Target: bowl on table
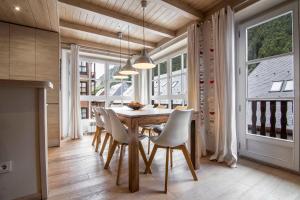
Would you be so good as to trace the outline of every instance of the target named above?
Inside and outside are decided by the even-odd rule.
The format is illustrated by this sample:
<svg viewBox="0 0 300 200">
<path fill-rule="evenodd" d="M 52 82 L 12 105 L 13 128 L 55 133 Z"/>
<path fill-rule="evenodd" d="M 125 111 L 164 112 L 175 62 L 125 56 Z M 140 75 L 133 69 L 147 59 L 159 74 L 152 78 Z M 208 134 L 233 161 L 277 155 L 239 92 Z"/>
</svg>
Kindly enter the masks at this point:
<svg viewBox="0 0 300 200">
<path fill-rule="evenodd" d="M 139 102 L 130 102 L 127 106 L 132 109 L 135 110 L 139 110 L 143 108 L 145 106 Z"/>
</svg>

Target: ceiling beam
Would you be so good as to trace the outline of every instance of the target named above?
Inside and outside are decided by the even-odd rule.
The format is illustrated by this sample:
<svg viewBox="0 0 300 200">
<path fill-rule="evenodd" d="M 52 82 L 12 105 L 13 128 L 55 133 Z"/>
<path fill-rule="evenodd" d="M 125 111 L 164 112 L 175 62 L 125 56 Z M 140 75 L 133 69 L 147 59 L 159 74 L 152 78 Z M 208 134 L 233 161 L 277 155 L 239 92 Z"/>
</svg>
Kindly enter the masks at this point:
<svg viewBox="0 0 300 200">
<path fill-rule="evenodd" d="M 78 39 L 67 37 L 63 37 L 63 35 L 60 39 L 61 43 L 72 44 L 76 44 L 80 46 L 85 47 L 94 48 L 100 50 L 104 52 L 119 53 L 120 51 L 119 47 L 112 46 L 108 45 L 100 44 L 102 43 L 97 43 L 85 40 Z M 140 52 L 132 50 L 131 53 L 132 55 L 139 54 Z M 125 53 L 121 53 L 124 55 L 129 55 L 125 52 L 127 52 L 127 49 L 123 49 L 121 50 Z"/>
<path fill-rule="evenodd" d="M 224 7 L 229 6 L 235 11 L 233 12 L 237 12 L 259 1 L 260 0 L 224 0 L 226 1 L 222 1 L 206 12 L 204 13 L 205 19 L 209 19 L 211 16 L 213 14 L 219 10 Z"/>
<path fill-rule="evenodd" d="M 97 29 L 92 27 L 90 27 L 83 25 L 77 24 L 63 20 L 60 20 L 60 27 L 61 27 L 74 30 L 76 31 L 80 31 L 84 32 L 98 35 L 113 39 L 118 40 L 119 40 L 117 33 L 112 32 L 104 30 Z M 143 40 L 135 38 L 129 37 L 130 43 L 141 45 L 143 45 Z M 152 42 L 145 41 L 145 46 L 152 49 L 156 47 L 156 44 Z M 128 39 L 128 35 L 124 35 L 124 33 L 122 39 L 123 41 L 127 41 Z"/>
<path fill-rule="evenodd" d="M 92 4 L 85 1 L 79 0 L 59 0 L 60 2 L 86 10 L 90 12 L 105 16 L 118 20 L 127 24 L 131 24 L 135 25 L 139 27 L 143 27 L 143 20 L 138 19 L 133 17 L 129 15 L 122 14 L 122 13 L 111 10 L 108 9 L 101 6 Z M 175 31 L 170 30 L 161 26 L 145 22 L 145 29 L 148 29 L 147 30 L 165 37 L 171 38 L 175 37 Z"/>
<path fill-rule="evenodd" d="M 161 1 L 170 6 L 176 9 L 177 13 L 178 11 L 184 16 L 195 20 L 196 19 L 202 19 L 203 17 L 203 15 L 201 11 L 196 9 L 188 4 L 181 0 L 161 0 Z"/>
</svg>

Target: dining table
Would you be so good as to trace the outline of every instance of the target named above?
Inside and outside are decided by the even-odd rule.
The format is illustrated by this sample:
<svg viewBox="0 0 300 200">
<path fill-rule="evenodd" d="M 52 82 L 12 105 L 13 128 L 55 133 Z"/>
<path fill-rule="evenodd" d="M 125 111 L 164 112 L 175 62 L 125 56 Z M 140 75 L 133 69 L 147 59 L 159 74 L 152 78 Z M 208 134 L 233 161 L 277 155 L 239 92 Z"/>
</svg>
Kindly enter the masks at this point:
<svg viewBox="0 0 300 200">
<path fill-rule="evenodd" d="M 124 107 L 120 108 L 114 107 L 116 108 L 110 108 L 114 110 L 121 122 L 125 124 L 128 128 L 129 140 L 128 160 L 129 180 L 129 192 L 135 192 L 139 191 L 139 174 L 140 176 L 139 167 L 139 144 L 138 146 L 139 138 L 138 140 L 139 132 L 139 127 L 144 125 L 159 124 L 166 123 L 170 115 L 174 111 L 173 109 L 169 109 L 153 108 L 149 109 L 133 110 L 130 108 Z M 196 142 L 197 142 L 196 136 L 197 132 L 196 129 L 198 126 L 198 111 L 193 111 L 191 125 L 190 138 L 189 142 L 191 159 L 195 170 L 199 168 L 200 164 L 196 150 L 197 146 Z"/>
</svg>

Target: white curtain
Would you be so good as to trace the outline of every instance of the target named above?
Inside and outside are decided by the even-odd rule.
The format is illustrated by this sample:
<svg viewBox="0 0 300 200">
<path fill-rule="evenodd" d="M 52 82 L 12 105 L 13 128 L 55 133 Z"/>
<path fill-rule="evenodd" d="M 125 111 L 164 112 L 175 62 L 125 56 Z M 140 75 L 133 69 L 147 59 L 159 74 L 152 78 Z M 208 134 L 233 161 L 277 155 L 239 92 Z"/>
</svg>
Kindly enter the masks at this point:
<svg viewBox="0 0 300 200">
<path fill-rule="evenodd" d="M 70 86 L 70 104 L 69 115 L 70 113 L 69 120 L 69 135 L 70 135 L 72 139 L 78 139 L 82 137 L 81 129 L 80 124 L 81 119 L 80 112 L 80 92 L 79 83 L 80 79 L 79 68 L 79 46 L 77 45 L 73 45 L 72 43 L 71 47 L 70 64 L 70 77 L 71 81 Z"/>
<path fill-rule="evenodd" d="M 194 23 L 188 27 L 188 50 L 187 54 L 188 58 L 187 80 L 188 90 L 188 107 L 193 109 L 196 111 L 200 111 L 200 99 L 199 80 L 201 59 L 200 56 L 200 27 L 199 23 Z M 201 155 L 206 155 L 205 132 L 200 130 L 202 130 L 202 124 L 200 116 L 196 124 L 197 125 L 196 130 L 197 130 L 196 135 L 196 155 L 200 160 Z"/>
<path fill-rule="evenodd" d="M 214 80 L 215 88 L 215 129 L 214 142 L 215 146 L 214 153 L 210 159 L 220 162 L 225 162 L 232 167 L 236 167 L 237 159 L 237 150 L 236 125 L 235 81 L 234 46 L 234 22 L 233 13 L 230 7 L 224 8 L 212 15 L 214 50 Z"/>
</svg>

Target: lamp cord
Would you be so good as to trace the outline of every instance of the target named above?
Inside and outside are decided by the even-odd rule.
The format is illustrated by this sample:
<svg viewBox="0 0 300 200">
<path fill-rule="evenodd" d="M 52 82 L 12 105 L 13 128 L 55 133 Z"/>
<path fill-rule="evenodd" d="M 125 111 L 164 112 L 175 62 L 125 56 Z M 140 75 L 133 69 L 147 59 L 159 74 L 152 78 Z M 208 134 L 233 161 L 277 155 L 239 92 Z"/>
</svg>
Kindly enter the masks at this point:
<svg viewBox="0 0 300 200">
<path fill-rule="evenodd" d="M 120 71 L 121 69 L 121 36 L 122 38 L 121 33 L 119 37 L 120 43 Z"/>
<path fill-rule="evenodd" d="M 145 7 L 143 7 L 143 39 L 144 51 L 145 49 Z"/>
<path fill-rule="evenodd" d="M 130 50 L 130 46 L 129 39 L 130 41 L 129 34 L 129 24 L 128 27 L 128 57 L 130 60 L 130 54 L 131 56 L 130 52 L 131 54 Z"/>
</svg>

